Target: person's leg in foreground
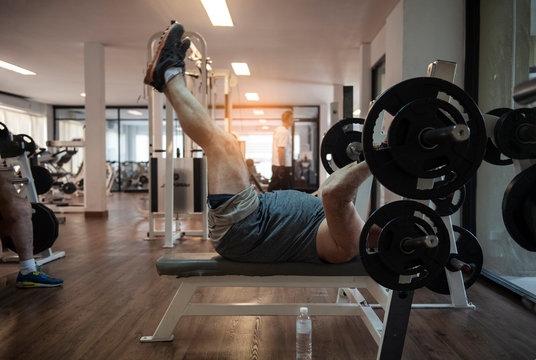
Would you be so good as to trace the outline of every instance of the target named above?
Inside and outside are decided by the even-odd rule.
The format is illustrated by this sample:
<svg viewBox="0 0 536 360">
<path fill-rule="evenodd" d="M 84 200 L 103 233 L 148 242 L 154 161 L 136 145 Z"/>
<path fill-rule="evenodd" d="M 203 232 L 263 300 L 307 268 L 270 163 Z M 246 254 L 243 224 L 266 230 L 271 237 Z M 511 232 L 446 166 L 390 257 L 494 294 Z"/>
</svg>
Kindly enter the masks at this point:
<svg viewBox="0 0 536 360">
<path fill-rule="evenodd" d="M 32 209 L 29 201 L 20 197 L 15 190 L 12 184 L 2 176 L 0 176 L 0 233 L 2 237 L 6 236 L 10 237 L 18 253 L 20 265 L 20 271 L 17 277 L 17 287 L 23 288 L 44 287 L 62 286 L 63 280 L 49 277 L 41 271 L 35 262 L 33 255 L 33 238 L 32 215 Z"/>
</svg>

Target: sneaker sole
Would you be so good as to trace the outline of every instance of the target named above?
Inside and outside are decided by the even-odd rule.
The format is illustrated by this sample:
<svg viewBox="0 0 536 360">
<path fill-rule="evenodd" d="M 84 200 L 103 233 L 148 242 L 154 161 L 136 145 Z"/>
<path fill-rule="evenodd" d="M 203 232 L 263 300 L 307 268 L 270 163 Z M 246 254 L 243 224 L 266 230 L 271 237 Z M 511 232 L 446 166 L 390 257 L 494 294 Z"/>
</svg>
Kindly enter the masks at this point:
<svg viewBox="0 0 536 360">
<path fill-rule="evenodd" d="M 63 285 L 63 283 L 57 284 L 48 284 L 29 282 L 17 282 L 16 284 L 17 288 L 29 288 L 48 287 L 58 287 Z"/>
<path fill-rule="evenodd" d="M 175 23 L 166 30 L 165 29 L 164 34 L 161 39 L 155 55 L 153 58 L 153 61 L 147 70 L 146 75 L 144 79 L 144 83 L 150 86 L 153 81 L 153 76 L 156 66 L 157 63 L 160 57 L 161 52 L 164 47 L 168 37 L 172 30 L 176 27 L 180 26 L 182 26 L 177 23 Z"/>
</svg>

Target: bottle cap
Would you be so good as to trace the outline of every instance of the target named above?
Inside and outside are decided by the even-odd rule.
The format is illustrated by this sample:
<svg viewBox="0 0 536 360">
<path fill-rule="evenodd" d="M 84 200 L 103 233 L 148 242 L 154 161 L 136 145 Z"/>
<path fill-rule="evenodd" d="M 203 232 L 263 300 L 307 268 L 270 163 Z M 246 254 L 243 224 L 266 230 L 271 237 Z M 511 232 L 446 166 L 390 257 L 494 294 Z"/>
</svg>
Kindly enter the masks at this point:
<svg viewBox="0 0 536 360">
<path fill-rule="evenodd" d="M 308 307 L 300 307 L 300 313 L 308 313 Z"/>
</svg>

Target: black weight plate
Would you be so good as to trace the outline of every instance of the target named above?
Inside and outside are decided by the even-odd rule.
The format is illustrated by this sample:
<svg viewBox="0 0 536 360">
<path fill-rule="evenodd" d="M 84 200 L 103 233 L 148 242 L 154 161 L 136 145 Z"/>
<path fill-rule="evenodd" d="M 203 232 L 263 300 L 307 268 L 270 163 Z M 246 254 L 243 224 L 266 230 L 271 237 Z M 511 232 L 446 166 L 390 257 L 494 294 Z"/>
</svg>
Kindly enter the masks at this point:
<svg viewBox="0 0 536 360">
<path fill-rule="evenodd" d="M 352 162 L 360 162 L 364 159 L 362 151 L 362 134 L 357 127 L 363 124 L 364 119 L 356 118 L 349 118 L 341 120 L 333 125 L 326 133 L 322 141 L 320 150 L 322 163 L 326 171 L 330 174 L 336 170 L 345 166 Z"/>
<path fill-rule="evenodd" d="M 451 254 L 449 260 L 455 258 L 471 266 L 471 272 L 467 274 L 463 274 L 464 286 L 467 289 L 476 282 L 481 272 L 483 263 L 483 252 L 476 237 L 472 233 L 465 229 L 455 225 L 453 227 L 454 232 L 457 233 L 456 245 L 457 249 L 457 254 Z M 435 292 L 441 294 L 450 294 L 447 277 L 445 272 L 441 272 L 439 276 L 426 286 L 426 287 Z"/>
<path fill-rule="evenodd" d="M 431 200 L 435 206 L 435 210 L 440 216 L 444 217 L 449 216 L 455 213 L 460 209 L 464 202 L 466 194 L 466 190 L 464 185 L 453 193 L 448 195 L 447 197 L 433 199 Z"/>
<path fill-rule="evenodd" d="M 363 143 L 364 155 L 373 175 L 388 189 L 402 196 L 417 199 L 429 199 L 448 196 L 463 185 L 474 176 L 483 158 L 487 139 L 484 122 L 479 109 L 472 99 L 461 89 L 452 83 L 436 78 L 414 78 L 402 82 L 390 88 L 379 97 L 369 112 L 363 128 Z M 378 127 L 382 125 L 383 117 L 388 114 L 395 117 L 409 104 L 411 110 L 404 114 L 411 120 L 412 112 L 418 111 L 418 106 L 424 104 L 428 108 L 427 113 L 436 108 L 432 122 L 449 123 L 453 125 L 460 122 L 462 118 L 461 113 L 453 112 L 452 107 L 444 105 L 444 101 L 437 101 L 444 96 L 448 96 L 458 104 L 467 117 L 465 123 L 470 131 L 469 139 L 457 147 L 448 147 L 448 159 L 456 158 L 455 163 L 442 166 L 441 157 L 437 158 L 425 167 L 433 171 L 434 176 L 438 175 L 434 180 L 433 187 L 426 189 L 418 189 L 418 184 L 422 178 L 411 174 L 407 169 L 411 167 L 411 163 L 416 158 L 430 149 L 424 149 L 420 152 L 413 152 L 413 156 L 408 156 L 395 158 L 388 142 L 381 139 L 381 133 Z M 439 160 L 440 166 L 438 172 L 434 167 Z M 417 138 L 405 140 L 419 143 Z M 407 162 L 408 166 L 403 165 Z"/>
<path fill-rule="evenodd" d="M 494 132 L 495 141 L 499 150 L 507 156 L 513 159 L 529 159 L 536 158 L 536 138 L 532 139 L 532 141 L 527 142 L 520 139 L 519 134 L 520 126 L 525 125 L 536 127 L 536 110 L 523 108 L 514 110 L 504 115 L 497 121 Z"/>
<path fill-rule="evenodd" d="M 45 168 L 41 166 L 32 166 L 31 169 L 32 176 L 34 180 L 34 183 L 37 194 L 40 195 L 44 194 L 50 190 L 54 182 L 51 173 Z"/>
<path fill-rule="evenodd" d="M 33 253 L 37 254 L 51 247 L 57 238 L 58 236 L 58 232 L 59 224 L 57 219 L 51 210 L 41 203 L 32 203 L 32 207 L 35 211 L 32 215 L 33 238 Z M 2 237 L 2 246 L 15 252 L 17 252 L 11 237 Z"/>
<path fill-rule="evenodd" d="M 61 186 L 61 190 L 66 194 L 72 194 L 76 192 L 77 188 L 75 184 L 71 182 L 67 182 Z"/>
<path fill-rule="evenodd" d="M 444 268 L 448 259 L 450 246 L 449 234 L 441 218 L 430 208 L 418 202 L 407 200 L 393 202 L 383 206 L 371 214 L 364 226 L 360 238 L 360 251 L 362 263 L 370 276 L 381 285 L 394 290 L 411 290 L 424 286 L 435 278 Z M 434 235 L 440 240 L 437 247 L 420 251 L 417 257 L 403 253 L 400 247 L 385 245 L 389 238 L 395 239 L 399 243 L 405 236 L 407 231 L 411 237 L 415 234 Z M 388 230 L 392 234 L 380 234 L 378 244 L 369 244 L 369 233 L 373 227 L 377 227 Z M 407 275 L 402 278 L 400 273 L 392 270 L 394 266 L 405 269 L 411 269 L 412 277 L 408 283 Z M 383 259 L 396 259 L 397 265 L 386 264 Z M 393 254 L 380 254 L 380 244 L 381 249 Z M 426 225 L 422 226 L 424 220 Z"/>
<path fill-rule="evenodd" d="M 464 166 L 463 159 L 460 155 L 469 151 L 470 141 L 456 142 L 446 142 L 432 146 L 424 143 L 421 139 L 421 135 L 427 130 L 447 127 L 460 124 L 465 126 L 465 122 L 459 111 L 447 102 L 440 99 L 422 98 L 409 103 L 398 112 L 390 125 L 388 133 L 388 143 L 392 158 L 399 167 L 413 177 L 433 179 L 456 171 L 458 166 Z"/>
<path fill-rule="evenodd" d="M 54 223 L 54 233 L 53 237 L 54 241 L 56 240 L 59 234 L 59 221 L 56 216 L 54 212 L 52 210 L 42 203 L 39 203 L 41 208 L 47 212 Z"/>
<path fill-rule="evenodd" d="M 403 241 L 409 238 L 415 238 L 425 236 L 434 232 L 431 226 L 423 219 L 413 215 L 411 216 L 403 216 L 395 218 L 386 224 L 382 229 L 378 245 L 378 254 L 385 266 L 395 273 L 402 275 L 414 275 L 422 271 L 422 264 L 427 264 L 428 260 L 428 249 L 424 248 L 416 249 L 411 252 L 401 252 Z"/>
<path fill-rule="evenodd" d="M 35 211 L 32 216 L 32 220 L 34 241 L 34 246 L 33 253 L 37 254 L 51 247 L 57 238 L 58 232 L 58 223 L 53 213 L 51 214 L 50 210 L 44 205 L 40 203 L 32 203 L 32 207 Z"/>
<path fill-rule="evenodd" d="M 502 206 L 502 214 L 504 223 L 507 230 L 514 241 L 527 250 L 536 252 L 536 225 L 533 220 L 536 204 L 536 197 L 534 189 L 536 188 L 536 164 L 516 175 L 506 188 L 503 199 Z"/>
<path fill-rule="evenodd" d="M 24 150 L 24 151 L 29 153 L 29 155 L 33 154 L 37 151 L 37 146 L 34 140 L 29 135 L 25 134 L 16 134 L 18 135 L 13 135 L 13 141 L 17 142 Z"/>
<path fill-rule="evenodd" d="M 498 148 L 494 144 L 492 140 L 488 138 L 486 146 L 486 150 L 484 156 L 484 161 L 494 165 L 503 166 L 512 164 L 513 160 L 509 158 L 501 158 L 502 154 Z M 512 109 L 506 108 L 498 108 L 492 110 L 487 113 L 488 114 L 499 117 L 499 118 L 508 113 L 512 111 Z"/>
<path fill-rule="evenodd" d="M 12 240 L 10 236 L 5 236 L 1 238 L 1 240 L 3 248 L 4 248 L 8 249 L 16 253 L 17 251 Z"/>
<path fill-rule="evenodd" d="M 0 141 L 5 140 L 11 140 L 11 134 L 9 130 L 5 124 L 1 122 L 0 123 Z"/>
</svg>

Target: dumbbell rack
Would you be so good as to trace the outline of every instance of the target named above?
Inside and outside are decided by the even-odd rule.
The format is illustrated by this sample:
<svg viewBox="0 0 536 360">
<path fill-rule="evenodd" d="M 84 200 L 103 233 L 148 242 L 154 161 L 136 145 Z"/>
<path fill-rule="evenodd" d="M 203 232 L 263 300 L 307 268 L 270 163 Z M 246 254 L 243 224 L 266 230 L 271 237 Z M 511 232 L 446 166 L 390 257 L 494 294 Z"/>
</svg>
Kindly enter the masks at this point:
<svg viewBox="0 0 536 360">
<path fill-rule="evenodd" d="M 432 304 L 416 303 L 412 303 L 412 308 L 470 308 L 475 310 L 476 306 L 469 302 L 467 298 L 463 276 L 461 271 L 452 272 L 445 268 L 445 272 L 450 294 L 451 303 L 436 303 Z M 427 77 L 433 77 L 452 82 L 454 81 L 456 69 L 456 63 L 438 60 L 429 65 L 427 71 Z M 443 216 L 441 218 L 449 232 L 450 248 L 450 254 L 458 254 L 451 216 Z M 417 190 L 424 190 L 433 189 L 434 185 L 434 179 L 426 179 L 420 178 L 417 184 Z M 431 200 L 418 200 L 403 198 L 419 202 L 426 206 L 430 207 Z M 450 103 L 450 99 L 446 96 L 441 95 L 444 100 Z M 386 293 L 394 291 L 382 287 Z M 350 291 L 345 292 L 350 294 Z"/>
<path fill-rule="evenodd" d="M 450 292 L 451 304 L 413 304 L 413 308 L 438 308 L 443 307 L 466 308 L 475 308 L 477 307 L 468 301 L 464 284 L 463 276 L 461 271 L 451 272 L 445 268 L 445 271 Z M 442 217 L 442 219 L 449 232 L 450 244 L 450 253 L 452 254 L 457 253 L 456 238 L 455 238 L 451 216 Z M 418 187 L 424 189 L 433 187 L 434 181 L 433 179 L 424 181 Z M 430 200 L 421 200 L 420 202 L 427 206 L 430 206 Z"/>
<path fill-rule="evenodd" d="M 422 309 L 443 308 L 476 309 L 476 306 L 468 301 L 464 284 L 463 276 L 461 271 L 451 272 L 445 268 L 446 276 L 450 292 L 451 303 L 418 303 L 412 302 L 411 308 Z M 450 253 L 457 253 L 456 240 L 454 233 L 451 216 L 441 217 L 449 232 L 450 244 Z M 354 302 L 361 303 L 364 299 L 363 295 L 356 289 L 344 288 L 340 290 Z M 419 185 L 419 189 L 426 189 L 433 186 L 433 179 L 429 180 L 424 179 Z M 385 296 L 396 290 L 389 289 L 378 284 L 379 291 Z M 421 203 L 429 207 L 430 200 L 413 200 Z M 369 304 L 371 308 L 380 308 L 381 304 Z"/>
<path fill-rule="evenodd" d="M 21 179 L 24 179 L 24 185 L 21 189 L 20 194 L 22 197 L 28 199 L 31 203 L 35 203 L 39 202 L 38 196 L 34 182 L 29 161 L 26 152 L 24 152 L 20 155 L 13 158 L 1 159 L 9 166 L 17 165 L 20 167 Z M 36 263 L 40 266 L 44 264 L 66 256 L 64 251 L 53 252 L 50 247 L 39 254 L 39 256 L 35 259 Z M 19 261 L 18 255 L 13 253 L 13 254 L 8 255 L 4 250 L 0 241 L 0 252 L 2 261 L 9 262 Z"/>
</svg>

